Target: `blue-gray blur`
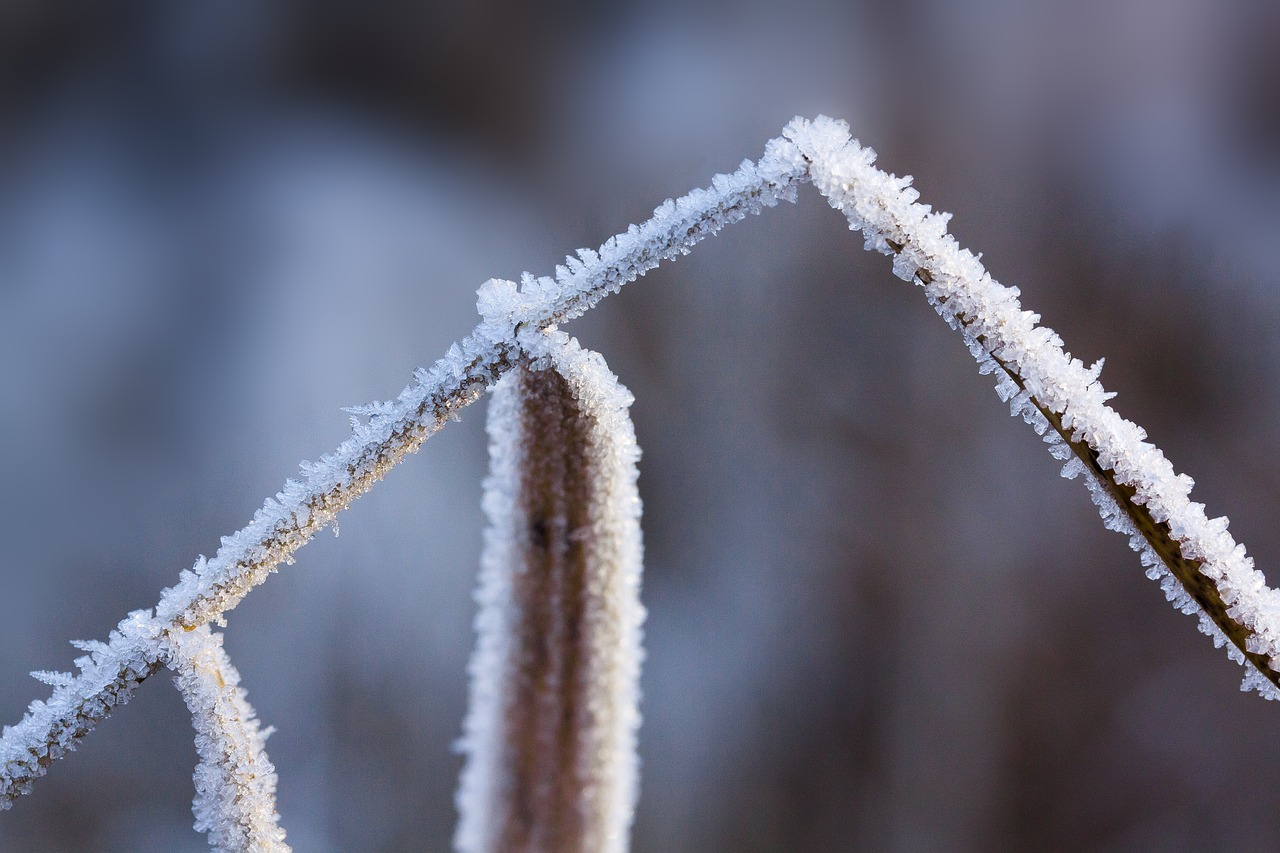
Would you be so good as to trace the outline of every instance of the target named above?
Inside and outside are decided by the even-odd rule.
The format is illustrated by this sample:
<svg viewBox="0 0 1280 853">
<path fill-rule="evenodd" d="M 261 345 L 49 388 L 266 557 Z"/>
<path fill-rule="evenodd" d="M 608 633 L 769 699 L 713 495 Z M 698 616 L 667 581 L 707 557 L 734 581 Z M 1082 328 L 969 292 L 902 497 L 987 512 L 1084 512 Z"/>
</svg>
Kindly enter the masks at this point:
<svg viewBox="0 0 1280 853">
<path fill-rule="evenodd" d="M 1280 381 L 1280 4 L 1239 0 L 996 2 L 662 3 L 500 3 L 4 0 L 0 15 L 0 723 L 17 722 L 29 700 L 48 694 L 26 671 L 70 668 L 70 638 L 101 638 L 129 610 L 154 604 L 164 586 L 347 430 L 340 406 L 390 396 L 474 323 L 474 289 L 488 277 L 550 272 L 566 252 L 601 241 L 674 196 L 751 157 L 796 113 L 843 116 L 890 170 L 915 174 L 926 201 L 956 214 L 952 229 L 1087 362 L 1107 356 L 1103 381 L 1197 486 L 1196 494 L 1280 581 Z M 1236 691 L 1240 671 L 1164 601 L 1120 536 L 1104 532 L 1081 484 L 1065 482 L 1031 430 L 1010 418 L 954 333 L 810 190 L 635 284 L 568 329 L 604 355 L 636 396 L 647 551 L 642 791 L 633 846 L 638 851 L 1271 849 L 1280 835 L 1280 709 Z M 409 461 L 230 615 L 227 647 L 272 738 L 284 824 L 297 851 L 444 850 L 450 838 L 481 518 L 484 407 L 474 407 Z M 198 851 L 208 847 L 190 828 L 192 734 L 178 693 L 160 676 L 0 819 L 0 851 Z"/>
</svg>

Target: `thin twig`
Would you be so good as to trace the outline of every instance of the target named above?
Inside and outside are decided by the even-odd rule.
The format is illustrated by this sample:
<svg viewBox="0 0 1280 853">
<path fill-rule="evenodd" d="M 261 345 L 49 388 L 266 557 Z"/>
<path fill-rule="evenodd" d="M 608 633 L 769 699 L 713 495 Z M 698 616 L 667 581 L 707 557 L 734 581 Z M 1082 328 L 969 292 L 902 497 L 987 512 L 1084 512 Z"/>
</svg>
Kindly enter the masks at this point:
<svg viewBox="0 0 1280 853">
<path fill-rule="evenodd" d="M 800 149 L 815 187 L 864 234 L 866 247 L 892 256 L 895 275 L 920 284 L 937 312 L 963 335 L 982 372 L 1000 376 L 996 391 L 1045 439 L 1056 458 L 1069 460 L 1062 473 L 1070 478 L 1082 473 L 1107 526 L 1128 535 L 1150 577 L 1160 580 L 1167 596 L 1181 611 L 1200 614 L 1200 628 L 1247 668 L 1243 689 L 1255 689 L 1268 699 L 1280 699 L 1280 593 L 1266 586 L 1265 578 L 1227 531 L 1227 518 L 1207 519 L 1203 505 L 1188 500 L 1192 479 L 1176 473 L 1159 448 L 1145 441 L 1145 431 L 1106 405 L 1111 396 L 1097 380 L 1101 362 L 1089 369 L 1063 351 L 1061 339 L 1050 329 L 1036 325 L 1039 316 L 1020 308 L 1017 289 L 995 283 L 976 257 L 961 248 L 945 230 L 950 216 L 918 203 L 910 177 L 898 178 L 873 168 L 875 153 L 850 138 L 847 125 L 822 116 L 812 123 L 797 118 L 784 133 Z"/>
<path fill-rule="evenodd" d="M 302 468 L 303 480 L 291 481 L 209 560 L 201 559 L 164 593 L 153 617 L 146 611 L 128 617 L 107 643 L 94 643 L 77 676 L 50 675 L 56 686 L 49 702 L 35 702 L 23 720 L 0 736 L 0 809 L 5 808 L 39 776 L 159 667 L 156 650 L 161 634 L 197 628 L 222 616 L 353 501 L 514 365 L 511 345 L 521 331 L 543 329 L 580 315 L 609 293 L 731 223 L 794 195 L 798 184 L 809 180 L 865 235 L 867 248 L 893 256 L 895 275 L 921 284 L 936 311 L 964 336 L 982 371 L 1001 377 L 996 390 L 1042 435 L 1069 477 L 1083 473 L 1107 525 L 1124 533 L 1176 607 L 1201 614 L 1201 628 L 1249 668 L 1243 686 L 1280 699 L 1280 597 L 1228 533 L 1226 518 L 1210 519 L 1188 497 L 1192 481 L 1174 469 L 1141 429 L 1112 411 L 1096 373 L 1062 351 L 1060 338 L 1019 305 L 1017 289 L 1000 286 L 946 231 L 948 217 L 919 204 L 909 178 L 897 178 L 873 168 L 874 153 L 851 140 L 846 125 L 822 117 L 813 123 L 798 119 L 769 144 L 759 164 L 744 163 L 736 172 L 655 211 L 653 219 L 558 267 L 554 278 L 526 276 L 512 299 L 481 289 L 481 324 L 395 400 L 352 410 L 368 417 L 334 453 Z"/>
<path fill-rule="evenodd" d="M 319 462 L 301 464 L 302 480 L 288 480 L 280 493 L 266 500 L 247 527 L 224 539 L 217 553 L 181 573 L 178 584 L 164 591 L 154 613 L 163 630 L 190 630 L 219 619 L 347 507 L 512 367 L 511 346 L 521 330 L 543 329 L 579 315 L 665 260 L 675 259 L 726 226 L 783 200 L 794 200 L 797 185 L 805 180 L 805 167 L 792 156 L 777 156 L 791 145 L 774 139 L 758 164 L 745 160 L 734 174 L 716 176 L 711 186 L 659 206 L 650 220 L 606 241 L 597 251 L 584 249 L 557 269 L 554 277 L 525 276 L 519 293 L 495 311 L 483 291 L 479 306 L 483 319 L 472 333 L 452 347 L 433 367 L 415 372 L 415 381 L 394 400 L 355 407 L 349 411 L 370 418 L 355 423 L 352 436 Z M 50 703 L 35 703 L 23 720 L 0 735 L 0 810 L 7 808 L 49 767 L 159 667 L 146 657 L 147 649 L 126 635 L 114 636 L 102 646 L 119 669 L 106 678 L 97 670 L 80 674 L 58 689 Z"/>
</svg>

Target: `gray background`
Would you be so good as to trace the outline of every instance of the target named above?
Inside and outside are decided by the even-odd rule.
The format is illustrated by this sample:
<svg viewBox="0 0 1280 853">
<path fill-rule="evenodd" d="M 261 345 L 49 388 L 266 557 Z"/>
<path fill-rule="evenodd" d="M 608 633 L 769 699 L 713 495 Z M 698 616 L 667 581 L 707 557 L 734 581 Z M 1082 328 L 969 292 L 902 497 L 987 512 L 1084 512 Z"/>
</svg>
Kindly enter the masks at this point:
<svg viewBox="0 0 1280 853">
<path fill-rule="evenodd" d="M 794 114 L 835 114 L 954 219 L 952 231 L 1088 362 L 1107 356 L 1103 377 L 1121 413 L 1140 422 L 1266 569 L 1279 557 L 1276 380 L 1280 359 L 1280 5 L 1269 2 L 1178 0 L 791 3 L 558 3 L 258 2 L 5 0 L 0 12 L 0 717 L 11 724 L 44 688 L 25 673 L 71 666 L 70 638 L 100 638 L 238 526 L 307 459 L 331 450 L 347 432 L 340 406 L 391 396 L 474 324 L 474 289 L 488 277 L 549 272 L 567 251 L 592 246 L 762 148 Z M 566 328 L 603 354 L 635 394 L 647 552 L 642 793 L 634 835 L 636 851 L 1273 849 L 1280 829 L 1280 709 L 1236 690 L 1240 672 L 1164 602 L 1120 537 L 1103 530 L 1081 484 L 1064 482 L 1030 430 L 1009 417 L 955 334 L 808 189 L 799 201 L 740 224 Z M 324 534 L 231 614 L 226 644 L 272 737 L 284 824 L 297 851 L 439 850 L 450 839 L 481 515 L 484 407 L 474 407 L 342 518 L 340 538 Z M 191 827 L 192 733 L 178 693 L 160 676 L 0 819 L 0 851 L 176 851 L 208 849 Z"/>
</svg>

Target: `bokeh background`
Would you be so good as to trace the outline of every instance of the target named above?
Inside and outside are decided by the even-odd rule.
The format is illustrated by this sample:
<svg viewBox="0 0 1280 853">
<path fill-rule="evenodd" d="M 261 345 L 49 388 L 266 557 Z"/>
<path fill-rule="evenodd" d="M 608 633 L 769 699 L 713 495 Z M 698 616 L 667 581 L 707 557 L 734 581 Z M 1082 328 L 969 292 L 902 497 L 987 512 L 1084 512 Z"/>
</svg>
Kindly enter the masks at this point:
<svg viewBox="0 0 1280 853">
<path fill-rule="evenodd" d="M 336 447 L 348 427 L 340 406 L 391 396 L 474 324 L 474 290 L 486 278 L 548 273 L 567 251 L 597 245 L 662 202 L 754 157 L 794 114 L 842 116 L 892 171 L 913 173 L 927 201 L 956 214 L 952 230 L 1089 362 L 1101 356 L 1120 412 L 1142 423 L 1266 569 L 1280 561 L 1280 51 L 1280 5 L 1264 0 L 1178 0 L 772 3 L 502 3 L 3 0 L 0 28 L 0 721 L 11 723 L 48 690 L 25 673 L 71 667 L 70 638 L 99 638 L 235 529 L 307 459 Z M 1121 537 L 1104 532 L 1081 484 L 1064 481 L 1030 429 L 1009 417 L 953 332 L 809 190 L 630 286 L 567 329 L 601 352 L 634 393 L 645 505 L 647 638 L 636 851 L 1265 850 L 1280 838 L 1280 709 L 1236 690 L 1240 672 L 1163 599 Z M 484 411 L 478 404 L 404 465 L 231 614 L 226 644 L 272 737 L 284 825 L 297 851 L 436 851 L 449 847 L 479 542 Z M 179 694 L 158 676 L 0 820 L 0 851 L 199 851 L 207 845 L 191 828 L 193 739 Z"/>
</svg>

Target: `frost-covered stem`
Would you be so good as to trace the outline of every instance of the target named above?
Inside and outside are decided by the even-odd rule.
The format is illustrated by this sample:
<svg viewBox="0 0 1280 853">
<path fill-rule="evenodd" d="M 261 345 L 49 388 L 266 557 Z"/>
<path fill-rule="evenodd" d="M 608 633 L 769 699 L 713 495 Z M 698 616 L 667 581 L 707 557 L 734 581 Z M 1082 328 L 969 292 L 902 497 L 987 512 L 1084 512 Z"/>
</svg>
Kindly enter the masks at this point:
<svg viewBox="0 0 1280 853">
<path fill-rule="evenodd" d="M 852 140 L 844 123 L 821 117 L 812 123 L 797 118 L 785 132 L 809 167 L 811 181 L 865 238 L 866 247 L 894 257 L 894 274 L 921 285 L 936 311 L 963 335 L 982 372 L 998 375 L 997 392 L 1044 438 L 1054 456 L 1067 462 L 1062 473 L 1070 478 L 1082 473 L 1107 526 L 1129 536 L 1151 578 L 1160 580 L 1168 598 L 1183 612 L 1201 614 L 1200 627 L 1239 662 L 1249 664 L 1243 687 L 1258 690 L 1268 698 L 1279 698 L 1280 598 L 1227 531 L 1227 519 L 1207 519 L 1202 505 L 1188 500 L 1192 479 L 1177 474 L 1159 449 L 1145 441 L 1146 433 L 1105 404 L 1111 397 L 1097 381 L 1101 362 L 1089 369 L 1063 351 L 1061 339 L 1052 330 L 1036 325 L 1039 316 L 1021 309 L 1017 290 L 994 282 L 978 260 L 945 232 L 949 216 L 919 204 L 910 178 L 896 178 L 873 167 L 875 153 Z"/>
<path fill-rule="evenodd" d="M 191 631 L 174 631 L 167 635 L 164 644 L 168 665 L 192 717 L 199 763 L 193 776 L 196 792 L 193 804 L 196 831 L 207 832 L 210 845 L 220 853 L 289 853 L 275 804 L 276 772 L 265 752 L 265 741 L 271 730 L 262 730 L 239 682 L 241 678 L 223 648 L 223 635 L 211 632 L 207 624 Z"/>
<path fill-rule="evenodd" d="M 162 667 L 161 628 L 148 611 L 135 611 L 127 616 L 111 634 L 108 642 L 76 641 L 72 644 L 88 653 L 74 661 L 81 671 L 76 677 L 68 673 L 36 672 L 31 675 L 55 687 L 49 700 L 33 700 L 23 719 L 15 726 L 6 726 L 0 739 L 0 811 L 10 808 L 16 797 L 30 792 L 34 780 L 44 775 L 53 762 L 76 748 L 79 741 L 115 708 L 128 702 L 139 683 Z"/>
<path fill-rule="evenodd" d="M 351 409 L 369 420 L 353 423 L 353 435 L 317 463 L 302 463 L 302 480 L 289 480 L 275 498 L 268 498 L 245 528 L 224 539 L 216 555 L 181 573 L 179 584 L 163 593 L 155 615 L 165 627 L 191 629 L 220 618 L 343 510 L 512 367 L 511 346 L 519 330 L 541 329 L 577 316 L 664 260 L 686 254 L 694 245 L 732 223 L 784 200 L 794 200 L 796 187 L 807 178 L 804 164 L 777 155 L 778 140 L 772 141 L 758 164 L 745 161 L 735 173 L 716 176 L 710 188 L 697 190 L 657 208 L 652 219 L 606 241 L 597 251 L 585 249 L 556 268 L 554 277 L 523 277 L 521 291 L 496 310 L 483 292 L 481 302 L 482 323 L 431 368 L 415 372 L 415 381 L 394 400 Z M 83 673 L 60 685 L 49 703 L 37 702 L 19 724 L 5 729 L 0 741 L 0 809 L 5 808 L 57 759 L 160 666 L 130 639 L 113 640 L 111 676 Z"/>
<path fill-rule="evenodd" d="M 489 411 L 491 469 L 483 504 L 488 518 L 479 592 L 478 643 L 471 665 L 471 698 L 463 745 L 468 758 L 458 796 L 461 819 L 455 842 L 461 853 L 621 853 L 626 850 L 636 788 L 636 731 L 642 609 L 639 598 L 641 552 L 636 462 L 639 454 L 627 409 L 632 399 L 595 353 L 585 352 L 559 331 L 521 336 L 530 342 L 528 357 L 495 387 Z"/>
<path fill-rule="evenodd" d="M 797 118 L 755 164 L 745 161 L 734 174 L 716 176 L 711 187 L 659 206 L 652 219 L 557 267 L 554 277 L 524 277 L 520 289 L 495 281 L 480 290 L 481 324 L 392 401 L 357 407 L 353 435 L 332 454 L 302 466 L 302 481 L 290 480 L 276 497 L 268 499 L 247 527 L 225 539 L 213 559 L 202 558 L 163 594 L 155 613 L 132 613 L 106 643 L 81 644 L 93 655 L 79 659 L 80 675 L 41 674 L 55 689 L 50 701 L 34 702 L 22 721 L 0 735 L 0 809 L 6 808 L 91 728 L 159 668 L 156 636 L 217 620 L 353 501 L 514 365 L 518 337 L 578 316 L 609 293 L 724 227 L 783 199 L 793 200 L 797 185 L 809 180 L 865 234 L 867 247 L 894 256 L 894 273 L 922 285 L 933 307 L 964 336 L 982 371 L 1000 376 L 996 391 L 1041 434 L 1070 477 L 1082 473 L 1108 526 L 1128 534 L 1144 565 L 1180 609 L 1201 614 L 1201 628 L 1249 668 L 1244 685 L 1280 699 L 1280 597 L 1228 533 L 1226 518 L 1207 519 L 1202 505 L 1188 500 L 1191 478 L 1178 474 L 1140 428 L 1113 412 L 1097 377 L 1101 364 L 1088 368 L 1062 351 L 1060 339 L 1017 303 L 1018 290 L 994 283 L 978 260 L 946 234 L 947 216 L 919 204 L 909 178 L 896 178 L 873 168 L 874 153 L 850 140 L 847 125 L 823 117 L 812 123 Z"/>
<path fill-rule="evenodd" d="M 166 590 L 157 609 L 157 618 L 190 628 L 219 618 L 353 501 L 492 384 L 510 367 L 510 348 L 518 330 L 544 328 L 580 315 L 607 295 L 666 260 L 688 253 L 692 246 L 731 223 L 784 199 L 794 200 L 795 189 L 805 176 L 804 164 L 775 156 L 776 139 L 758 165 L 746 160 L 733 175 L 716 175 L 712 187 L 663 204 L 649 221 L 607 241 L 598 252 L 584 250 L 557 268 L 555 278 L 524 276 L 520 293 L 503 304 L 500 314 L 488 310 L 482 293 L 482 323 L 430 369 L 421 371 L 396 400 L 351 409 L 371 420 L 354 424 L 353 435 L 332 454 L 302 466 L 303 481 L 290 480 L 276 497 L 267 500 L 249 525 L 224 540 L 213 559 L 200 559 L 175 588 Z"/>
</svg>

